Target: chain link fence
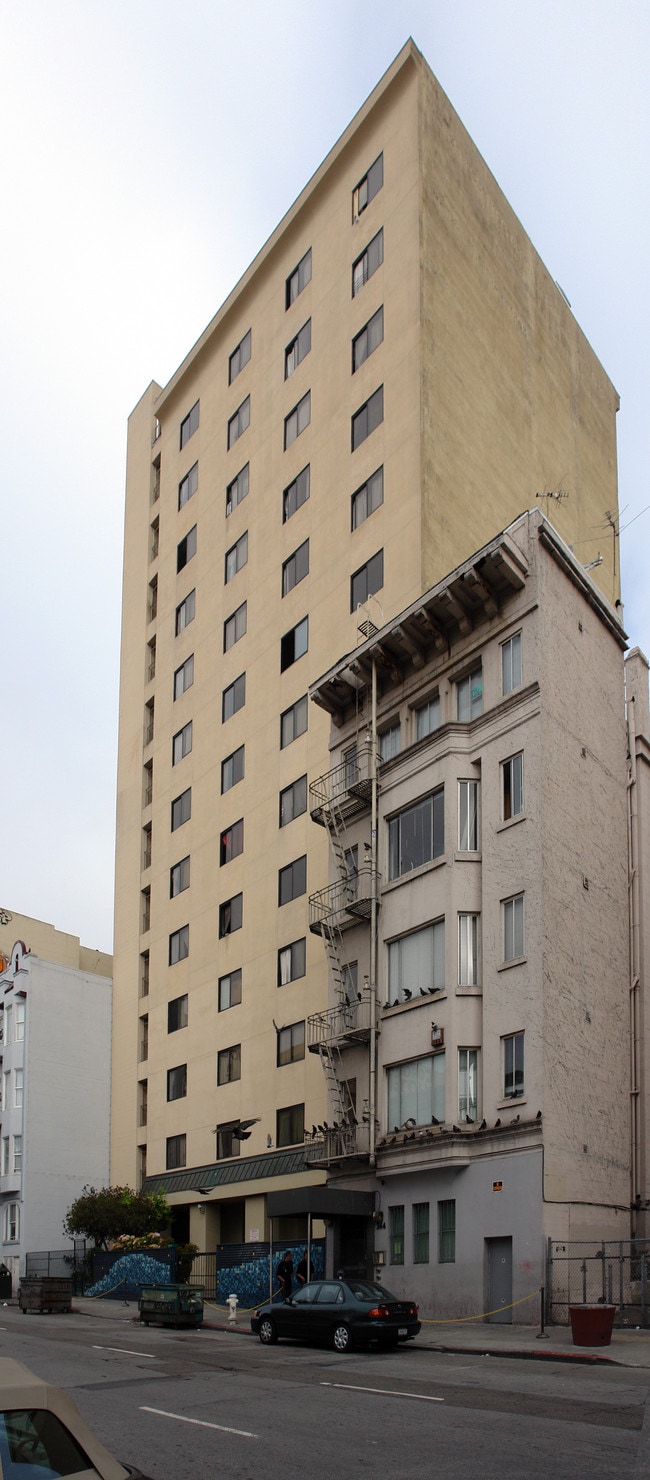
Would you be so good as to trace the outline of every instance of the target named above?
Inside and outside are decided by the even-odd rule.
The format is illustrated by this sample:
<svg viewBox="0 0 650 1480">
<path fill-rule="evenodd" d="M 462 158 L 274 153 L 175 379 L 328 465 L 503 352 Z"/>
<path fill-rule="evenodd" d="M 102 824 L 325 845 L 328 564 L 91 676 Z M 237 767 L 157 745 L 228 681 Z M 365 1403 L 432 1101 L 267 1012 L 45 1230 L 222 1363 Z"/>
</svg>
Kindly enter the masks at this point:
<svg viewBox="0 0 650 1480">
<path fill-rule="evenodd" d="M 588 1242 L 562 1242 L 549 1239 L 547 1261 L 548 1320 L 557 1324 L 569 1324 L 569 1306 L 587 1304 L 611 1304 L 617 1307 L 614 1324 L 619 1327 L 650 1327 L 650 1242 L 635 1240 Z"/>
</svg>

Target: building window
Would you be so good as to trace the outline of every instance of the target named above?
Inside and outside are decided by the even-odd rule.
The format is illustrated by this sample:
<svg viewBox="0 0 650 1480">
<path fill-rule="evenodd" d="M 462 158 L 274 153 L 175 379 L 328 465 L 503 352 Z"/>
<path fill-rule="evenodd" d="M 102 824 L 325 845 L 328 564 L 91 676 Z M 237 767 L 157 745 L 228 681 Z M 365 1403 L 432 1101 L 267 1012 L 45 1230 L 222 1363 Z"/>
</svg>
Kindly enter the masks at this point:
<svg viewBox="0 0 650 1480">
<path fill-rule="evenodd" d="M 276 1147 L 279 1148 L 292 1145 L 302 1144 L 304 1140 L 304 1104 L 299 1104 L 279 1109 L 276 1114 Z"/>
<path fill-rule="evenodd" d="M 305 774 L 287 787 L 280 791 L 279 802 L 279 826 L 282 828 L 307 810 L 307 778 Z"/>
<path fill-rule="evenodd" d="M 251 355 L 251 330 L 249 329 L 233 352 L 229 355 L 229 384 L 232 384 L 244 367 L 250 361 Z"/>
<path fill-rule="evenodd" d="M 151 918 L 151 893 L 149 886 L 141 891 L 141 931 L 145 933 L 150 930 Z"/>
<path fill-rule="evenodd" d="M 372 316 L 366 324 L 352 340 L 352 373 L 354 374 L 374 351 L 383 341 L 384 336 L 383 305 Z"/>
<path fill-rule="evenodd" d="M 391 1265 L 404 1265 L 404 1205 L 389 1206 L 389 1229 L 390 1261 Z"/>
<path fill-rule="evenodd" d="M 311 393 L 309 390 L 285 418 L 284 423 L 284 449 L 286 450 L 307 427 L 310 423 L 311 417 Z"/>
<path fill-rule="evenodd" d="M 137 1186 L 139 1190 L 143 1188 L 147 1173 L 147 1144 L 137 1146 Z"/>
<path fill-rule="evenodd" d="M 14 1035 L 16 1043 L 24 1040 L 25 1028 L 26 1004 L 24 1000 L 16 999 L 14 1009 Z"/>
<path fill-rule="evenodd" d="M 171 808 L 171 831 L 174 831 L 189 820 L 191 816 L 191 788 L 187 788 L 185 791 L 172 801 Z"/>
<path fill-rule="evenodd" d="M 151 866 L 152 858 L 152 823 L 147 823 L 142 831 L 142 869 L 145 870 Z"/>
<path fill-rule="evenodd" d="M 170 898 L 172 898 L 189 888 L 190 882 L 190 856 L 188 855 L 170 868 Z"/>
<path fill-rule="evenodd" d="M 351 426 L 351 439 L 352 451 L 362 444 L 383 421 L 384 417 L 383 396 L 383 386 L 380 386 L 373 394 L 366 403 L 362 405 L 352 417 Z"/>
<path fill-rule="evenodd" d="M 189 721 L 182 729 L 173 736 L 172 745 L 172 766 L 178 764 L 192 749 L 192 721 Z"/>
<path fill-rule="evenodd" d="M 2 1175 L 5 1176 L 9 1175 L 9 1165 L 10 1137 L 4 1136 L 2 1143 Z"/>
<path fill-rule="evenodd" d="M 151 743 L 154 737 L 155 723 L 155 698 L 152 696 L 145 705 L 144 738 L 144 742 L 145 746 Z"/>
<path fill-rule="evenodd" d="M 408 1120 L 414 1120 L 417 1125 L 431 1125 L 433 1116 L 442 1124 L 445 1120 L 445 1053 L 439 1053 L 388 1068 L 388 1123 L 390 1128 L 401 1127 Z"/>
<path fill-rule="evenodd" d="M 18 1173 L 22 1171 L 22 1134 L 13 1135 L 13 1172 Z M 304 1033 L 304 1024 L 303 1031 Z M 304 1057 L 304 1049 L 303 1054 Z"/>
<path fill-rule="evenodd" d="M 217 1161 L 240 1155 L 240 1139 L 234 1136 L 234 1132 L 239 1129 L 240 1121 L 233 1121 L 216 1127 L 216 1157 Z"/>
<path fill-rule="evenodd" d="M 312 256 L 310 247 L 296 267 L 286 279 L 285 304 L 286 310 L 290 307 L 311 280 L 312 272 Z"/>
<path fill-rule="evenodd" d="M 458 782 L 459 828 L 459 836 L 458 847 L 460 852 L 477 852 L 479 847 L 479 814 L 478 810 L 479 792 L 479 781 L 463 780 Z"/>
<path fill-rule="evenodd" d="M 278 953 L 278 987 L 286 985 L 295 980 L 303 978 L 306 973 L 306 939 L 302 938 L 280 949 Z"/>
<path fill-rule="evenodd" d="M 518 753 L 502 763 L 501 769 L 502 775 L 502 804 L 503 820 L 506 821 L 523 814 L 524 809 L 523 786 L 523 753 Z"/>
<path fill-rule="evenodd" d="M 285 748 L 301 735 L 307 731 L 308 721 L 308 700 L 306 694 L 281 714 L 280 749 Z"/>
<path fill-rule="evenodd" d="M 150 527 L 151 542 L 150 545 L 150 561 L 156 560 L 159 552 L 159 519 L 157 516 L 153 521 Z"/>
<path fill-rule="evenodd" d="M 502 667 L 502 692 L 504 696 L 522 684 L 522 635 L 520 631 L 501 645 Z"/>
<path fill-rule="evenodd" d="M 138 1082 L 138 1123 L 139 1127 L 145 1127 L 148 1122 L 148 1082 L 146 1079 Z"/>
<path fill-rule="evenodd" d="M 351 503 L 351 528 L 355 531 L 384 501 L 384 489 L 383 466 L 374 472 L 364 484 L 352 494 Z"/>
<path fill-rule="evenodd" d="M 477 668 L 456 683 L 457 711 L 457 721 L 468 722 L 482 713 L 483 707 L 483 691 L 482 668 L 479 664 Z"/>
<path fill-rule="evenodd" d="M 245 705 L 246 691 L 246 677 L 245 672 L 224 690 L 222 696 L 222 722 L 226 722 L 230 718 Z"/>
<path fill-rule="evenodd" d="M 180 961 L 187 958 L 189 954 L 189 924 L 187 924 L 169 935 L 169 965 L 176 964 Z"/>
<path fill-rule="evenodd" d="M 196 493 L 198 486 L 198 462 L 195 463 L 178 485 L 178 510 L 180 511 L 189 500 Z"/>
<path fill-rule="evenodd" d="M 221 764 L 221 793 L 224 794 L 244 778 L 245 762 L 245 748 L 243 744 L 234 752 L 223 760 Z"/>
<path fill-rule="evenodd" d="M 444 989 L 445 983 L 445 923 L 443 919 L 403 936 L 388 944 L 388 997 L 390 1005 Z"/>
<path fill-rule="evenodd" d="M 240 968 L 222 977 L 218 981 L 218 1010 L 221 1012 L 241 1003 L 242 999 L 242 972 Z"/>
<path fill-rule="evenodd" d="M 182 695 L 194 683 L 194 655 L 192 654 L 174 671 L 173 690 L 173 695 L 174 701 L 178 700 Z"/>
<path fill-rule="evenodd" d="M 277 1033 L 277 1068 L 298 1061 L 303 1060 L 305 1056 L 305 1025 L 304 1020 L 279 1029 Z"/>
<path fill-rule="evenodd" d="M 240 471 L 235 478 L 228 486 L 226 492 L 226 517 L 230 516 L 236 506 L 242 502 L 249 492 L 249 464 L 247 463 Z"/>
<path fill-rule="evenodd" d="M 170 1170 L 184 1168 L 186 1165 L 186 1135 L 182 1134 L 166 1138 L 166 1169 Z"/>
<path fill-rule="evenodd" d="M 309 540 L 305 540 L 282 565 L 282 597 L 286 596 L 294 587 L 309 574 Z"/>
<path fill-rule="evenodd" d="M 240 893 L 221 903 L 219 909 L 219 938 L 223 938 L 238 930 L 242 927 L 243 913 L 243 895 Z"/>
<path fill-rule="evenodd" d="M 176 1032 L 188 1026 L 188 995 L 184 994 L 168 1002 L 167 1017 L 167 1029 L 168 1033 Z"/>
<path fill-rule="evenodd" d="M 420 740 L 432 733 L 439 727 L 441 722 L 440 713 L 440 695 L 436 695 L 416 710 L 416 739 Z"/>
<path fill-rule="evenodd" d="M 413 1203 L 413 1264 L 429 1263 L 429 1203 Z"/>
<path fill-rule="evenodd" d="M 311 350 L 311 318 L 302 327 L 294 338 L 285 349 L 285 380 L 291 376 L 299 364 Z"/>
<path fill-rule="evenodd" d="M 148 588 L 147 611 L 147 618 L 149 622 L 153 621 L 157 616 L 158 594 L 158 577 L 154 576 L 150 582 Z"/>
<path fill-rule="evenodd" d="M 147 807 L 151 804 L 153 797 L 153 760 L 151 759 L 144 764 L 143 769 L 143 807 Z"/>
<path fill-rule="evenodd" d="M 16 1202 L 11 1202 L 5 1206 L 3 1214 L 3 1240 L 5 1243 L 20 1242 L 20 1205 Z"/>
<path fill-rule="evenodd" d="M 389 879 L 395 879 L 441 856 L 444 852 L 444 787 L 440 787 L 433 794 L 403 811 L 388 822 L 389 869 Z"/>
<path fill-rule="evenodd" d="M 458 974 L 459 986 L 474 986 L 478 984 L 479 976 L 479 915 L 461 913 L 459 917 L 459 941 Z"/>
<path fill-rule="evenodd" d="M 455 1200 L 450 1199 L 438 1201 L 438 1262 L 455 1262 L 456 1205 Z"/>
<path fill-rule="evenodd" d="M 150 983 L 150 955 L 148 949 L 140 954 L 140 965 L 139 994 L 141 998 L 148 996 Z"/>
<path fill-rule="evenodd" d="M 197 401 L 182 421 L 180 425 L 180 449 L 182 450 L 199 426 L 199 415 L 200 403 L 197 399 Z"/>
<path fill-rule="evenodd" d="M 383 227 L 371 240 L 368 245 L 352 265 L 352 297 L 356 297 L 369 279 L 383 262 Z"/>
<path fill-rule="evenodd" d="M 241 1076 L 241 1044 L 233 1046 L 219 1051 L 217 1057 L 217 1084 L 221 1085 L 240 1080 Z"/>
<path fill-rule="evenodd" d="M 179 573 L 196 554 L 197 544 L 197 525 L 195 524 L 181 541 L 177 544 L 177 573 Z"/>
<path fill-rule="evenodd" d="M 383 186 L 383 151 L 373 163 L 367 173 L 359 182 L 353 192 L 353 221 L 357 220 Z"/>
<path fill-rule="evenodd" d="M 521 1096 L 524 1092 L 524 1031 L 503 1037 L 504 1094 L 504 1098 L 512 1098 Z"/>
<path fill-rule="evenodd" d="M 180 604 L 176 607 L 175 620 L 175 635 L 179 636 L 182 632 L 195 618 L 195 613 L 196 593 L 193 589 Z"/>
<path fill-rule="evenodd" d="M 458 1113 L 461 1123 L 470 1120 L 476 1122 L 478 1118 L 478 1049 L 459 1048 L 458 1053 Z"/>
<path fill-rule="evenodd" d="M 310 467 L 308 464 L 283 491 L 283 522 L 287 522 L 297 510 L 310 498 Z"/>
<path fill-rule="evenodd" d="M 367 601 L 369 597 L 382 588 L 384 583 L 383 562 L 383 550 L 380 550 L 358 570 L 351 576 L 350 599 L 350 611 L 354 612 Z"/>
<path fill-rule="evenodd" d="M 511 962 L 524 956 L 524 893 L 503 901 L 503 962 Z"/>
<path fill-rule="evenodd" d="M 308 651 L 308 617 L 305 618 L 281 638 L 281 652 L 280 671 L 284 671 L 294 663 Z"/>
<path fill-rule="evenodd" d="M 219 859 L 220 866 L 225 865 L 244 852 L 244 823 L 241 819 L 221 833 Z"/>
<path fill-rule="evenodd" d="M 186 1097 L 187 1093 L 187 1064 L 178 1066 L 167 1070 L 167 1102 Z"/>
<path fill-rule="evenodd" d="M 139 1060 L 142 1062 L 148 1060 L 148 1033 L 149 1023 L 148 1014 L 144 1014 L 139 1019 Z"/>
<path fill-rule="evenodd" d="M 157 641 L 155 636 L 150 639 L 147 645 L 146 672 L 146 681 L 151 682 L 155 676 L 156 666 L 156 655 Z"/>
<path fill-rule="evenodd" d="M 248 535 L 246 531 L 226 553 L 225 562 L 224 584 L 228 584 L 241 569 L 248 563 Z"/>
<path fill-rule="evenodd" d="M 247 633 L 247 603 L 243 602 L 236 610 L 224 623 L 223 636 L 223 651 L 227 651 Z"/>
<path fill-rule="evenodd" d="M 305 854 L 279 870 L 279 888 L 278 901 L 280 907 L 302 895 L 306 892 L 306 868 L 307 860 Z"/>
<path fill-rule="evenodd" d="M 227 432 L 227 446 L 229 450 L 231 449 L 243 434 L 250 424 L 250 395 L 245 399 L 228 421 Z"/>
<path fill-rule="evenodd" d="M 399 754 L 401 747 L 401 726 L 399 720 L 378 736 L 379 754 L 380 761 L 384 762 Z"/>
</svg>

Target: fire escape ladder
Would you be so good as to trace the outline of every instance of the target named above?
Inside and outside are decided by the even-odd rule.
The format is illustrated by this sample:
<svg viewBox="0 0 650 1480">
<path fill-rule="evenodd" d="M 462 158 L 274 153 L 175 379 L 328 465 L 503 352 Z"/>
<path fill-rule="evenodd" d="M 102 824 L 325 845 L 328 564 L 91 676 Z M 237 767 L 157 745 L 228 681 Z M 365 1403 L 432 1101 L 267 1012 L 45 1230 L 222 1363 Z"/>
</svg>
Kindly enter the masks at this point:
<svg viewBox="0 0 650 1480">
<path fill-rule="evenodd" d="M 329 967 L 334 985 L 337 1001 L 341 1006 L 347 999 L 343 958 L 343 941 L 341 929 L 331 919 L 323 921 L 321 932 L 324 943 Z"/>
<path fill-rule="evenodd" d="M 331 797 L 323 810 L 323 816 L 338 869 L 340 879 L 345 882 L 349 876 L 349 869 L 344 846 L 345 828 L 345 822 L 339 804 Z"/>
<path fill-rule="evenodd" d="M 329 1100 L 332 1107 L 332 1113 L 335 1119 L 339 1120 L 344 1124 L 348 1124 L 348 1115 L 352 1102 L 349 1086 L 344 1074 L 341 1055 L 338 1046 L 328 1042 L 321 1042 L 319 1046 L 320 1057 L 327 1084 Z"/>
</svg>

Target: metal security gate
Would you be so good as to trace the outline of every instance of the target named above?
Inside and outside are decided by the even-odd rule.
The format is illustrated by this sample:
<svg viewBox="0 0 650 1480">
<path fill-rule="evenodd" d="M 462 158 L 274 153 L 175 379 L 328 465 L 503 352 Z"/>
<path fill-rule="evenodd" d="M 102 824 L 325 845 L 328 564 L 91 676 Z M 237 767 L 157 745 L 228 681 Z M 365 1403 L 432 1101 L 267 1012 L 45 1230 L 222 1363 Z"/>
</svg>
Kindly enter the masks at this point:
<svg viewBox="0 0 650 1480">
<path fill-rule="evenodd" d="M 619 1327 L 650 1327 L 650 1243 L 644 1240 L 633 1240 L 590 1242 L 562 1242 L 549 1239 L 547 1259 L 548 1320 L 560 1324 L 569 1323 L 569 1305 L 606 1303 L 617 1306 L 614 1324 Z"/>
</svg>

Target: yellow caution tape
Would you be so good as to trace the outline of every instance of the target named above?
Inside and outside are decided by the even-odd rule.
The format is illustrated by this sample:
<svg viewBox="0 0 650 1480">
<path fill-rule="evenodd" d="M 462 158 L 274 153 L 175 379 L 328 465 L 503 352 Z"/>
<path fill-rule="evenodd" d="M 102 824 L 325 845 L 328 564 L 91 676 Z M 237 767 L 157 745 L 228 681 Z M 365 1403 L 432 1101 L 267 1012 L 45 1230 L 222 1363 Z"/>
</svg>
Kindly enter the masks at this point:
<svg viewBox="0 0 650 1480">
<path fill-rule="evenodd" d="M 539 1288 L 526 1296 L 508 1305 L 499 1307 L 494 1310 L 489 1311 L 473 1316 L 461 1318 L 421 1318 L 422 1322 L 428 1324 L 457 1324 L 470 1322 L 484 1319 L 503 1310 L 511 1309 L 534 1298 L 539 1296 Z"/>
</svg>

